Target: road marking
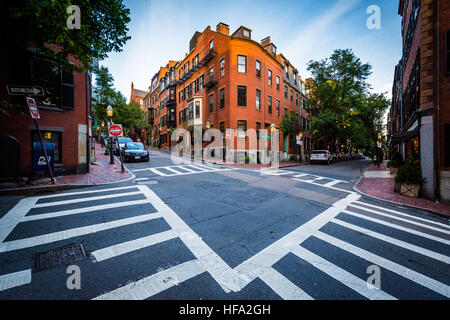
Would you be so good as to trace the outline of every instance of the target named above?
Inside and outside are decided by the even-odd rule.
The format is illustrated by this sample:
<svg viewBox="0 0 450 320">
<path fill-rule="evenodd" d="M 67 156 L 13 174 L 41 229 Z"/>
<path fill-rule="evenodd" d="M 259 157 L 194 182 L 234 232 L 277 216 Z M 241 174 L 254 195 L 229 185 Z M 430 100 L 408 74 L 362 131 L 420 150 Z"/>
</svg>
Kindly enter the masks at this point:
<svg viewBox="0 0 450 320">
<path fill-rule="evenodd" d="M 260 172 L 263 175 L 273 175 L 277 176 L 291 174 L 296 173 L 292 171 L 282 170 L 269 170 L 261 169 Z"/>
<path fill-rule="evenodd" d="M 32 274 L 31 269 L 27 269 L 29 270 L 25 270 L 12 273 L 0 276 L 0 291 L 6 290 L 15 287 L 21 286 L 26 284 L 31 283 Z"/>
<path fill-rule="evenodd" d="M 39 198 L 33 197 L 31 198 L 26 198 L 21 200 L 9 211 L 0 219 L 0 242 L 3 242 L 11 232 L 22 220 L 26 215 L 29 212 L 30 208 L 34 206 L 38 199 Z"/>
<path fill-rule="evenodd" d="M 284 300 L 314 300 L 311 296 L 306 293 L 277 271 L 272 268 L 268 268 L 263 271 L 259 277 L 264 282 Z"/>
<path fill-rule="evenodd" d="M 37 246 L 80 236 L 107 230 L 119 227 L 138 223 L 148 221 L 159 218 L 161 218 L 161 214 L 157 213 L 153 213 L 114 221 L 76 228 L 27 238 L 0 243 L 0 253 Z"/>
<path fill-rule="evenodd" d="M 246 279 L 246 285 L 258 277 L 269 267 L 270 267 L 286 255 L 294 248 L 298 246 L 337 216 L 340 213 L 350 204 L 354 201 L 360 198 L 360 194 L 352 193 L 347 196 L 347 197 L 336 202 L 329 208 L 282 238 L 267 247 L 252 257 L 240 264 L 235 269 L 240 275 Z"/>
<path fill-rule="evenodd" d="M 383 220 L 374 218 L 347 210 L 343 210 L 344 213 L 350 215 L 366 220 L 380 224 L 399 230 L 403 231 L 422 237 L 439 242 L 449 245 L 450 245 L 450 241 L 445 239 L 412 229 L 408 228 L 395 224 L 387 222 Z"/>
<path fill-rule="evenodd" d="M 439 226 L 446 227 L 444 228 L 450 229 L 450 225 L 438 222 L 432 220 L 419 217 L 414 215 L 408 214 L 394 210 L 374 205 L 364 202 L 360 201 L 356 201 L 356 203 L 354 204 L 361 205 L 363 205 L 382 210 L 394 213 L 403 216 L 412 218 L 433 224 Z M 360 207 L 363 208 L 362 206 Z"/>
<path fill-rule="evenodd" d="M 186 174 L 185 172 L 181 172 L 174 169 L 170 167 L 166 167 L 165 169 L 174 173 L 178 175 L 185 174 Z"/>
<path fill-rule="evenodd" d="M 148 178 L 137 178 L 139 179 L 134 179 L 134 181 L 145 181 L 150 179 Z"/>
<path fill-rule="evenodd" d="M 322 185 L 323 184 L 316 183 L 310 180 L 302 180 L 297 178 L 293 178 L 293 180 L 294 180 L 307 183 L 318 186 L 323 187 L 324 187 L 335 190 L 352 194 L 353 193 L 355 193 L 352 191 L 334 187 L 329 185 L 327 187 L 326 184 Z"/>
<path fill-rule="evenodd" d="M 198 171 L 193 170 L 189 168 L 186 168 L 186 165 L 182 165 L 184 166 L 179 166 L 180 168 L 189 172 L 193 173 L 197 173 Z"/>
<path fill-rule="evenodd" d="M 133 192 L 122 193 L 116 194 L 110 194 L 101 196 L 82 198 L 68 200 L 51 202 L 38 204 L 34 205 L 33 208 L 39 208 L 55 206 L 60 205 L 64 205 L 82 202 L 92 201 L 99 200 L 114 198 L 119 197 L 136 195 L 140 194 L 140 191 L 135 191 Z"/>
<path fill-rule="evenodd" d="M 112 258 L 134 251 L 154 245 L 160 243 L 176 238 L 178 236 L 171 230 L 167 231 L 134 240 L 129 241 L 110 246 L 102 249 L 97 250 L 91 253 L 94 257 L 97 263 L 111 258 Z"/>
<path fill-rule="evenodd" d="M 372 263 L 382 267 L 401 276 L 441 294 L 447 297 L 450 297 L 450 286 L 435 280 L 422 274 L 372 253 L 336 238 L 319 231 L 313 236 L 348 252 Z"/>
<path fill-rule="evenodd" d="M 192 260 L 176 266 L 159 272 L 135 282 L 129 284 L 94 298 L 93 300 L 143 300 L 151 297 L 159 293 L 205 272 L 206 271 L 197 260 Z"/>
<path fill-rule="evenodd" d="M 373 289 L 369 289 L 367 286 L 367 282 L 357 277 L 343 269 L 335 265 L 319 256 L 300 246 L 298 246 L 292 250 L 295 255 L 311 264 L 315 267 L 322 271 L 353 290 L 371 300 L 397 300 L 396 298 L 381 290 Z"/>
<path fill-rule="evenodd" d="M 395 245 L 403 248 L 429 257 L 443 262 L 449 264 L 450 264 L 450 257 L 435 252 L 403 241 L 372 231 L 349 223 L 343 221 L 338 219 L 333 219 L 331 222 L 345 227 L 353 230 L 359 232 L 366 234 L 372 237 Z"/>
<path fill-rule="evenodd" d="M 40 199 L 44 199 L 60 197 L 66 196 L 79 195 L 95 193 L 104 192 L 114 191 L 130 189 L 134 189 L 137 187 L 135 186 L 128 186 L 124 187 L 119 187 L 104 189 L 85 191 L 71 192 L 65 193 L 48 195 L 35 197 L 36 198 L 40 200 Z"/>
<path fill-rule="evenodd" d="M 145 186 L 139 186 L 140 189 L 162 216 L 172 229 L 179 237 L 183 243 L 187 246 L 197 259 L 200 264 L 205 268 L 224 290 L 227 293 L 231 291 L 237 292 L 241 290 L 244 280 L 215 252 L 168 206 L 151 190 Z"/>
<path fill-rule="evenodd" d="M 137 205 L 150 203 L 146 198 L 141 200 L 129 201 L 125 202 L 111 203 L 100 205 L 82 208 L 53 212 L 49 213 L 37 214 L 24 217 L 21 222 L 26 222 L 39 220 L 52 218 L 65 216 L 78 214 L 90 212 L 100 210 L 104 210 L 117 208 L 121 207 Z"/>
<path fill-rule="evenodd" d="M 445 230 L 441 228 L 431 226 L 427 224 L 420 223 L 412 220 L 399 217 L 389 214 L 374 210 L 363 207 L 358 205 L 354 203 L 354 204 L 349 205 L 351 206 L 364 211 L 374 213 L 374 214 L 383 216 L 397 220 L 405 222 L 419 226 L 428 229 L 437 231 L 443 233 L 450 234 L 450 230 Z"/>
<path fill-rule="evenodd" d="M 162 172 L 155 168 L 149 168 L 149 170 L 158 175 L 163 176 L 169 176 L 169 175 Z"/>
</svg>

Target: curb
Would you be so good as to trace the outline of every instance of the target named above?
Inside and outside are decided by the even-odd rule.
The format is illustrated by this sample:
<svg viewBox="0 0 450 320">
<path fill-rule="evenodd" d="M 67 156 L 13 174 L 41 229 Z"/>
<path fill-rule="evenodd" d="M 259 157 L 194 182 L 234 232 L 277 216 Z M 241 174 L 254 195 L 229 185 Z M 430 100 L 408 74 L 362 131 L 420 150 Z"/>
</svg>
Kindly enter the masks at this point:
<svg viewBox="0 0 450 320">
<path fill-rule="evenodd" d="M 444 213 L 439 211 L 435 211 L 431 209 L 422 207 L 409 205 L 396 202 L 393 201 L 380 198 L 370 195 L 362 191 L 358 190 L 357 186 L 361 183 L 363 176 L 361 175 L 357 182 L 353 185 L 353 190 L 358 193 L 374 200 L 378 202 L 387 203 L 396 206 L 400 208 L 411 208 L 420 210 L 425 211 L 427 212 L 445 219 L 450 219 L 450 214 Z"/>
<path fill-rule="evenodd" d="M 132 180 L 137 177 L 124 165 L 124 167 L 131 176 L 129 178 L 117 181 L 109 182 L 94 184 L 66 184 L 54 185 L 34 186 L 30 187 L 14 188 L 0 189 L 0 196 L 21 195 L 33 195 L 37 193 L 50 192 L 55 192 L 92 187 L 99 186 L 121 183 Z M 120 161 L 114 156 L 115 162 L 116 160 L 120 166 Z"/>
</svg>

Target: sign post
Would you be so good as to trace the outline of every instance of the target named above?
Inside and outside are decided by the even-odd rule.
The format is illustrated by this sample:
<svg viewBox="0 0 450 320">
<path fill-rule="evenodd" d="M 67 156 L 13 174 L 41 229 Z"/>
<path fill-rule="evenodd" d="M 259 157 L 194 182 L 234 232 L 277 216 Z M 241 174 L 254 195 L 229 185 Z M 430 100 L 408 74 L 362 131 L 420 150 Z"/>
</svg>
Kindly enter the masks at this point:
<svg viewBox="0 0 450 320">
<path fill-rule="evenodd" d="M 38 119 L 40 119 L 40 115 L 35 101 L 34 99 L 30 97 L 26 97 L 26 99 L 30 114 L 34 121 L 37 130 L 41 145 L 44 155 L 49 173 L 51 180 L 52 184 L 55 184 L 55 182 L 50 164 L 46 150 L 42 137 L 39 126 L 37 120 Z"/>
</svg>

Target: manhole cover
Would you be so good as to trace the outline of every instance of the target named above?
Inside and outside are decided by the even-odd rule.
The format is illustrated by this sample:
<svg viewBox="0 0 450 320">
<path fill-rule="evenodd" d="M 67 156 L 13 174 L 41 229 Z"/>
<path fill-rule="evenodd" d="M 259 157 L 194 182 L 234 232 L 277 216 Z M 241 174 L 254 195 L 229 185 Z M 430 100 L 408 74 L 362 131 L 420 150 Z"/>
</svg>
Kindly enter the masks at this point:
<svg viewBox="0 0 450 320">
<path fill-rule="evenodd" d="M 42 270 L 51 269 L 61 265 L 69 265 L 86 258 L 86 253 L 82 244 L 76 244 L 52 250 L 42 253 L 38 253 L 34 255 L 34 271 L 38 272 Z"/>
</svg>

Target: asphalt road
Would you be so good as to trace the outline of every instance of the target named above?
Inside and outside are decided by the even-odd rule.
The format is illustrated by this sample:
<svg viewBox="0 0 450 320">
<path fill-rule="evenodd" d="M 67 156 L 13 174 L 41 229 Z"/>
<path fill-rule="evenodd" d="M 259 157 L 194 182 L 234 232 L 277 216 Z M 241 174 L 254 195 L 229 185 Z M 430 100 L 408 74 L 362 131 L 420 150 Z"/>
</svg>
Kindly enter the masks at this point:
<svg viewBox="0 0 450 320">
<path fill-rule="evenodd" d="M 127 182 L 28 198 L 14 197 L 0 197 L 0 299 L 215 299 L 289 300 L 302 299 L 448 299 L 450 295 L 450 226 L 447 220 L 428 216 L 418 211 L 396 207 L 367 199 L 352 190 L 368 160 L 351 161 L 329 165 L 305 165 L 272 171 L 244 169 L 202 163 L 174 164 L 167 153 L 151 151 L 151 162 L 125 164 L 137 178 Z M 79 244 L 83 246 L 84 254 L 65 249 L 57 249 Z M 71 264 L 79 267 L 80 276 L 70 268 Z"/>
</svg>

